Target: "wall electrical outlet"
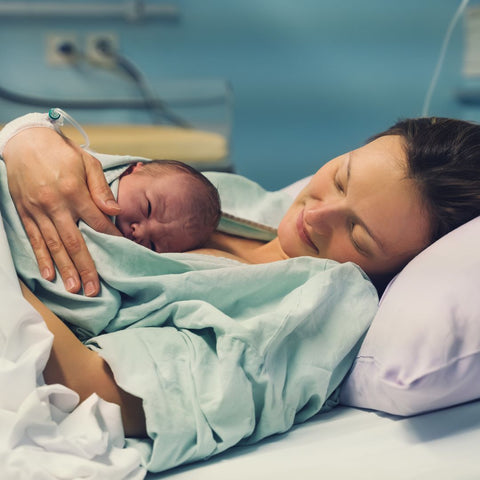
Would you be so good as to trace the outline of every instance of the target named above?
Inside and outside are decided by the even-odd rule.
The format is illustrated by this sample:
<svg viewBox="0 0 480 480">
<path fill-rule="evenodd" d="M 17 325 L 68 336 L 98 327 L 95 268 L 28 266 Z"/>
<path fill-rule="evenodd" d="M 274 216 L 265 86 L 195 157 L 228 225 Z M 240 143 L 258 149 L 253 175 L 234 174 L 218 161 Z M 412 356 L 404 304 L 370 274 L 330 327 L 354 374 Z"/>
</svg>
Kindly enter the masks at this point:
<svg viewBox="0 0 480 480">
<path fill-rule="evenodd" d="M 51 33 L 46 35 L 46 61 L 48 65 L 55 66 L 66 66 L 75 64 L 79 59 L 80 50 L 78 38 L 75 33 Z"/>
<path fill-rule="evenodd" d="M 114 55 L 118 50 L 119 44 L 118 37 L 115 33 L 109 32 L 102 32 L 100 33 L 91 33 L 86 36 L 85 49 L 85 56 L 87 60 L 93 64 L 107 68 L 114 68 L 116 65 L 116 61 Z"/>
</svg>

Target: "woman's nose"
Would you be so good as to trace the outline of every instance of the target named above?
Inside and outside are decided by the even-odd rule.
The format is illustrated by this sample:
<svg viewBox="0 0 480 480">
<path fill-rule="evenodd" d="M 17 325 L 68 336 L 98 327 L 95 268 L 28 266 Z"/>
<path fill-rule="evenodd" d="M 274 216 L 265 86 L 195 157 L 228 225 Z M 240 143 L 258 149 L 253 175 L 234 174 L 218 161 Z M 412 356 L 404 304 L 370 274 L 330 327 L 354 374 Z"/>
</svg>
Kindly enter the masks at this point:
<svg viewBox="0 0 480 480">
<path fill-rule="evenodd" d="M 315 232 L 319 234 L 325 234 L 330 232 L 340 225 L 344 216 L 343 209 L 339 203 L 334 203 L 316 202 L 316 203 L 305 208 L 304 217 L 305 222 Z"/>
</svg>

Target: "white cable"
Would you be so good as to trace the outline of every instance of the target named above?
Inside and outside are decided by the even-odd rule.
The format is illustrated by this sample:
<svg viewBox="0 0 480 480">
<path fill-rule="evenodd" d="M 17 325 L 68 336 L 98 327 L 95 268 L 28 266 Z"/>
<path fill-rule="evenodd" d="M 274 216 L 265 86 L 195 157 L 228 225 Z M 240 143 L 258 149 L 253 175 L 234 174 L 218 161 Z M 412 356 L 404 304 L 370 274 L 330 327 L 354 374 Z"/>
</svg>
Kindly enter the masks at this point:
<svg viewBox="0 0 480 480">
<path fill-rule="evenodd" d="M 451 20 L 446 32 L 438 60 L 425 98 L 422 112 L 422 116 L 426 117 L 428 114 L 432 97 L 443 65 L 450 38 L 457 23 L 469 2 L 469 0 L 462 0 L 462 1 Z"/>
<path fill-rule="evenodd" d="M 64 117 L 66 119 L 80 132 L 84 139 L 85 143 L 80 146 L 83 148 L 88 148 L 90 144 L 89 138 L 86 132 L 76 120 L 71 116 L 67 113 L 61 109 L 56 107 L 50 109 L 48 113 L 49 118 L 53 121 L 57 120 L 61 117 Z"/>
</svg>

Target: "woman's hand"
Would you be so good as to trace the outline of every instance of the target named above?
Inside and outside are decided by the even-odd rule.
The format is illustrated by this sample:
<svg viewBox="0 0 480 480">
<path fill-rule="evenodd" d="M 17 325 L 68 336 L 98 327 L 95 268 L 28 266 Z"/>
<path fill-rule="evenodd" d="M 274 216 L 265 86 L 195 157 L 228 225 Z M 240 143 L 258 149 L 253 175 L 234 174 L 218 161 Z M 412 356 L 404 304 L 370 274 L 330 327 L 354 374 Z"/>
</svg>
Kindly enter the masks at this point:
<svg viewBox="0 0 480 480">
<path fill-rule="evenodd" d="M 3 155 L 7 168 L 8 183 L 10 192 L 33 248 L 42 277 L 51 281 L 55 278 L 54 262 L 57 267 L 67 290 L 71 292 L 78 292 L 83 284 L 84 292 L 87 296 L 94 296 L 98 294 L 100 287 L 98 276 L 92 259 L 77 225 L 80 218 L 97 231 L 120 236 L 120 233 L 106 215 L 117 215 L 120 210 L 107 184 L 99 161 L 60 135 L 55 130 L 47 128 L 30 128 L 19 133 L 9 140 L 5 147 Z"/>
</svg>

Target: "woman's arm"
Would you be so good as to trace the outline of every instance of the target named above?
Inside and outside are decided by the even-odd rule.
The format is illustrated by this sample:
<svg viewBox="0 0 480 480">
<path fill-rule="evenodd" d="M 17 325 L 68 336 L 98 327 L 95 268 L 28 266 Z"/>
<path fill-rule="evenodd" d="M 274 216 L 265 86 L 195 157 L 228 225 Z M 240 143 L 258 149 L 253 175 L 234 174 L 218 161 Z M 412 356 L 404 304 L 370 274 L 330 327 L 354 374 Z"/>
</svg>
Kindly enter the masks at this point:
<svg viewBox="0 0 480 480">
<path fill-rule="evenodd" d="M 24 297 L 39 313 L 43 318 L 47 326 L 54 336 L 53 344 L 49 359 L 44 370 L 44 379 L 47 384 L 59 383 L 64 385 L 78 393 L 82 402 L 92 394 L 96 393 L 105 400 L 116 404 L 120 406 L 124 429 L 127 436 L 140 437 L 146 437 L 145 418 L 141 399 L 126 392 L 117 385 L 108 364 L 95 352 L 89 349 L 79 341 L 60 319 L 56 316 L 21 282 L 21 287 Z"/>
<path fill-rule="evenodd" d="M 8 141 L 2 154 L 7 167 L 7 173 L 10 192 L 33 248 L 42 276 L 50 281 L 55 277 L 54 262 L 68 291 L 77 293 L 83 283 L 85 295 L 94 296 L 99 292 L 99 281 L 95 266 L 76 224 L 80 218 L 97 231 L 112 234 L 121 234 L 105 215 L 118 215 L 119 208 L 104 177 L 100 163 L 93 157 L 50 128 L 31 128 L 21 131 Z"/>
</svg>

